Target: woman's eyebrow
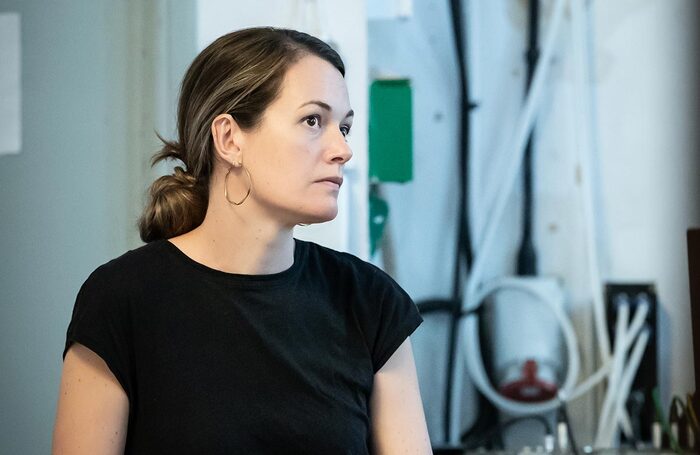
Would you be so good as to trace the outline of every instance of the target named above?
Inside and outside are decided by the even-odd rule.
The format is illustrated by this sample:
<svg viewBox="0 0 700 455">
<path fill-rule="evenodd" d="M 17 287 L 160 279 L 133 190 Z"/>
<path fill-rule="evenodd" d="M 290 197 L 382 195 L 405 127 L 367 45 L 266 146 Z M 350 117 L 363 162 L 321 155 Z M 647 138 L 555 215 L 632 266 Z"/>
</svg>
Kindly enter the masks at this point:
<svg viewBox="0 0 700 455">
<path fill-rule="evenodd" d="M 331 106 L 326 103 L 322 101 L 316 100 L 312 100 L 302 104 L 299 108 L 299 109 L 307 105 L 312 104 L 318 105 L 318 106 L 327 111 L 332 112 L 332 110 Z M 351 110 L 349 110 L 345 116 L 345 118 L 352 117 L 354 117 L 354 112 L 351 108 Z"/>
</svg>

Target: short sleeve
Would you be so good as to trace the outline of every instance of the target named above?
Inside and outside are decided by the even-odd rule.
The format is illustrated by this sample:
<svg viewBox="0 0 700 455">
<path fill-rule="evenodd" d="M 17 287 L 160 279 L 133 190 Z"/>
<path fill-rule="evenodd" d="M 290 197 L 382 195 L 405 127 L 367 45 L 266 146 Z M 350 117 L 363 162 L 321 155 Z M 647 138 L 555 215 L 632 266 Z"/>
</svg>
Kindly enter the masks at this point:
<svg viewBox="0 0 700 455">
<path fill-rule="evenodd" d="M 124 287 L 116 275 L 112 273 L 103 265 L 94 271 L 82 285 L 77 295 L 67 333 L 63 356 L 64 361 L 67 351 L 74 341 L 87 347 L 103 359 L 131 400 L 132 393 L 131 343 L 128 304 Z"/>
<path fill-rule="evenodd" d="M 375 334 L 372 346 L 372 360 L 374 373 L 380 370 L 398 348 L 417 328 L 424 321 L 415 304 L 409 295 L 388 275 L 380 269 L 376 269 L 376 297 L 371 297 L 371 301 L 375 299 L 373 315 L 375 319 Z"/>
</svg>

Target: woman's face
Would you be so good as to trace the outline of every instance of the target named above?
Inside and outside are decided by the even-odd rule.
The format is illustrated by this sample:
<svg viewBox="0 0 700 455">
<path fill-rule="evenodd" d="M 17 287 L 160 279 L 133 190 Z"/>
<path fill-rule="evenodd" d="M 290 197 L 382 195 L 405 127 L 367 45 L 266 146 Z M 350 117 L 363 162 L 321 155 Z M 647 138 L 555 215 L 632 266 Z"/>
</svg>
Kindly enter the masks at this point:
<svg viewBox="0 0 700 455">
<path fill-rule="evenodd" d="M 288 69 L 283 81 L 280 96 L 267 108 L 259 128 L 244 134 L 243 163 L 252 175 L 253 191 L 250 196 L 265 212 L 291 226 L 300 223 L 317 223 L 332 220 L 338 214 L 337 198 L 341 182 L 333 182 L 328 179 L 342 179 L 344 165 L 353 156 L 345 137 L 349 131 L 352 123 L 352 115 L 345 81 L 339 71 L 328 62 L 315 56 L 307 55 Z"/>
</svg>

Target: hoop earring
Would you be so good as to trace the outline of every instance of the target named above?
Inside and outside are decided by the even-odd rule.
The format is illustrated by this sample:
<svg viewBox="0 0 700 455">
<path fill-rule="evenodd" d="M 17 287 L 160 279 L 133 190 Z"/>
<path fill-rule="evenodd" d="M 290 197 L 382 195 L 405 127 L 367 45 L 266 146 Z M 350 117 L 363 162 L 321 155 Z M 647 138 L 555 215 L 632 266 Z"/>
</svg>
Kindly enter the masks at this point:
<svg viewBox="0 0 700 455">
<path fill-rule="evenodd" d="M 229 169 L 225 177 L 224 185 L 224 189 L 225 197 L 228 202 L 233 205 L 240 206 L 247 198 L 250 195 L 252 186 L 252 179 L 250 174 L 246 167 L 241 164 L 241 166 L 245 172 L 248 180 L 248 187 L 247 191 L 245 195 L 239 202 L 231 201 L 228 196 L 227 187 L 227 181 L 230 173 L 233 168 L 233 166 L 229 168 Z"/>
</svg>

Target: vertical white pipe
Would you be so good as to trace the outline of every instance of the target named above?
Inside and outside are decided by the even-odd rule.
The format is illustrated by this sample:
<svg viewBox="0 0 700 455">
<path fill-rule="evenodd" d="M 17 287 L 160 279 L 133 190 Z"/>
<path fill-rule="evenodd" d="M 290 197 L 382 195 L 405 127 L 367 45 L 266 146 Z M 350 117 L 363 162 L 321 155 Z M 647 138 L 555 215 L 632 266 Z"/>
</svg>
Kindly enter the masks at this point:
<svg viewBox="0 0 700 455">
<path fill-rule="evenodd" d="M 610 422 L 610 418 L 616 398 L 616 393 L 619 388 L 619 380 L 623 372 L 626 350 L 626 334 L 628 329 L 629 313 L 629 303 L 626 301 L 618 306 L 616 327 L 615 334 L 615 347 L 613 357 L 613 363 L 607 386 L 607 390 L 598 424 L 595 441 L 595 447 L 601 448 L 606 447 L 603 438 L 607 431 L 608 426 L 616 423 Z"/>
<path fill-rule="evenodd" d="M 590 67 L 587 34 L 585 23 L 586 12 L 582 0 L 572 0 L 571 8 L 572 14 L 572 55 L 574 59 L 574 91 L 578 109 L 573 109 L 578 128 L 573 128 L 576 136 L 576 150 L 580 167 L 581 202 L 586 226 L 585 232 L 588 255 L 587 259 L 589 284 L 593 301 L 593 311 L 601 365 L 609 359 L 611 349 L 608 335 L 603 298 L 602 281 L 597 247 L 598 243 L 593 202 L 593 191 L 591 183 L 592 173 L 591 157 L 593 149 L 591 139 L 594 128 L 592 102 L 592 92 L 588 88 L 592 79 L 592 73 Z"/>
</svg>

